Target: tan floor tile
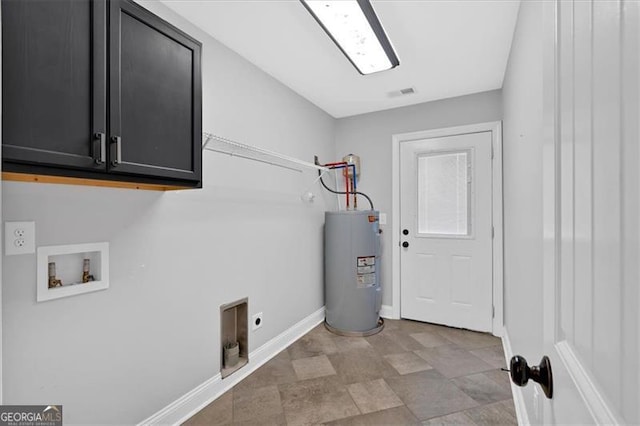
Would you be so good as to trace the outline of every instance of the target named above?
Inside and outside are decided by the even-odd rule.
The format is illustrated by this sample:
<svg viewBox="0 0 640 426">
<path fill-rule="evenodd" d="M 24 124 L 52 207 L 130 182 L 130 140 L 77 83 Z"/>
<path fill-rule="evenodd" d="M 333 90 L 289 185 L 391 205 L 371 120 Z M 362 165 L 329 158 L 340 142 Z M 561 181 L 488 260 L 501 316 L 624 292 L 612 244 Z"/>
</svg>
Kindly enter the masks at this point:
<svg viewBox="0 0 640 426">
<path fill-rule="evenodd" d="M 497 345 L 485 348 L 470 350 L 470 354 L 471 353 L 481 359 L 493 366 L 495 368 L 508 368 L 508 366 L 505 359 L 504 352 L 502 345 Z"/>
<path fill-rule="evenodd" d="M 445 327 L 439 328 L 437 333 L 456 344 L 458 346 L 469 350 L 483 348 L 492 346 L 501 345 L 501 340 L 499 338 L 487 333 L 476 332 L 468 330 Z"/>
<path fill-rule="evenodd" d="M 511 392 L 511 381 L 510 377 L 509 372 L 503 371 L 498 369 L 483 372 L 485 375 L 498 384 L 503 387 L 506 391 Z"/>
<path fill-rule="evenodd" d="M 412 352 L 408 352 L 404 353 L 385 355 L 383 358 L 401 375 L 428 370 L 433 368 L 424 360 Z"/>
<path fill-rule="evenodd" d="M 258 419 L 254 419 L 246 421 L 231 423 L 235 426 L 283 426 L 287 425 L 286 419 L 283 413 L 275 415 L 267 416 L 262 417 Z"/>
<path fill-rule="evenodd" d="M 397 375 L 397 373 L 374 349 L 369 350 L 356 350 L 343 353 L 332 354 L 328 357 L 341 380 L 346 384 L 363 382 Z"/>
<path fill-rule="evenodd" d="M 302 381 L 295 383 L 279 385 L 281 400 L 288 425 L 317 424 L 361 414 L 349 394 L 345 385 L 335 376 L 321 378 Z"/>
<path fill-rule="evenodd" d="M 445 345 L 440 347 L 422 349 L 414 352 L 442 374 L 449 378 L 457 377 L 494 369 L 491 365 L 487 363 L 465 350 L 454 345 Z"/>
<path fill-rule="evenodd" d="M 509 425 L 517 425 L 517 420 L 506 407 L 503 402 L 499 402 L 493 404 L 476 407 L 465 411 L 465 414 L 471 418 L 477 425 L 482 426 Z"/>
<path fill-rule="evenodd" d="M 423 346 L 427 348 L 440 346 L 448 344 L 452 344 L 452 342 L 441 335 L 437 333 L 433 332 L 425 332 L 421 333 L 414 333 L 409 335 Z"/>
<path fill-rule="evenodd" d="M 347 418 L 328 423 L 326 425 L 337 426 L 373 426 L 378 425 L 382 426 L 399 425 L 420 425 L 419 420 L 406 407 L 402 406 L 381 411 Z"/>
<path fill-rule="evenodd" d="M 372 347 L 367 340 L 363 337 L 353 337 L 339 336 L 335 336 L 333 339 L 337 347 L 339 352 L 345 352 L 353 350 L 364 349 L 372 349 Z"/>
<path fill-rule="evenodd" d="M 280 394 L 276 385 L 273 385 L 254 389 L 249 388 L 234 392 L 233 405 L 233 418 L 234 422 L 243 422 L 259 420 L 266 417 L 282 414 L 283 411 L 280 399 Z"/>
<path fill-rule="evenodd" d="M 422 322 L 409 320 L 400 320 L 398 323 L 398 329 L 403 332 L 408 334 L 417 333 L 428 332 L 432 332 L 436 330 L 439 330 L 442 326 L 437 325 L 429 323 Z"/>
<path fill-rule="evenodd" d="M 352 384 L 347 386 L 348 391 L 361 412 L 364 414 L 396 407 L 404 405 L 403 403 L 383 379 L 380 379 L 372 381 Z"/>
<path fill-rule="evenodd" d="M 423 420 L 456 412 L 468 408 L 474 407 L 479 404 L 435 370 L 430 370 L 422 372 L 384 379 L 388 384 L 418 419 Z"/>
<path fill-rule="evenodd" d="M 322 355 L 313 357 L 297 359 L 292 361 L 293 368 L 299 380 L 306 380 L 326 376 L 335 375 L 336 372 L 326 355 Z"/>
<path fill-rule="evenodd" d="M 277 355 L 272 358 L 272 360 L 291 360 L 291 358 L 287 350 L 285 349 L 283 350 L 281 350 Z"/>
<path fill-rule="evenodd" d="M 461 425 L 459 426 L 467 425 L 472 426 L 476 424 L 471 418 L 462 412 L 458 412 L 450 415 L 434 418 L 423 422 L 422 424 L 426 426 L 440 426 Z"/>
<path fill-rule="evenodd" d="M 231 424 L 233 417 L 233 391 L 228 391 L 203 409 L 184 423 L 182 424 L 188 426 L 220 425 Z"/>
<path fill-rule="evenodd" d="M 366 337 L 367 342 L 381 355 L 385 355 L 399 353 L 404 353 L 408 351 L 404 346 L 400 346 L 398 343 L 393 340 L 383 332 L 370 336 Z"/>
<path fill-rule="evenodd" d="M 292 361 L 289 359 L 289 355 L 285 351 L 266 363 L 246 378 L 236 385 L 234 389 L 253 388 L 294 382 L 298 380 L 292 365 Z"/>
<path fill-rule="evenodd" d="M 403 320 L 384 319 L 384 329 L 382 330 L 383 334 L 385 332 L 399 330 L 400 324 Z"/>
<path fill-rule="evenodd" d="M 309 333 L 299 339 L 291 345 L 287 350 L 292 360 L 322 355 L 327 355 L 337 353 L 338 349 L 331 333 L 325 329 L 323 323 Z"/>
<path fill-rule="evenodd" d="M 510 389 L 506 389 L 482 373 L 480 373 L 452 379 L 452 382 L 477 402 L 481 404 L 487 404 L 504 400 L 512 397 Z"/>
<path fill-rule="evenodd" d="M 386 335 L 393 344 L 405 351 L 411 351 L 418 350 L 426 348 L 425 347 L 409 335 L 401 331 L 397 331 Z"/>
<path fill-rule="evenodd" d="M 509 399 L 509 400 L 502 401 L 500 404 L 515 418 L 517 419 L 517 415 L 513 399 Z"/>
<path fill-rule="evenodd" d="M 317 424 L 373 425 L 420 424 L 420 419 L 431 424 L 516 424 L 509 374 L 496 369 L 504 363 L 500 340 L 487 334 L 406 320 L 385 320 L 385 328 L 378 334 L 364 338 L 350 338 L 333 334 L 320 324 L 208 406 L 187 421 L 186 425 L 213 425 L 228 424 L 251 425 Z M 492 401 L 500 398 L 508 398 L 495 403 L 480 405 L 479 401 Z M 429 370 L 411 372 L 426 365 L 433 367 Z"/>
</svg>

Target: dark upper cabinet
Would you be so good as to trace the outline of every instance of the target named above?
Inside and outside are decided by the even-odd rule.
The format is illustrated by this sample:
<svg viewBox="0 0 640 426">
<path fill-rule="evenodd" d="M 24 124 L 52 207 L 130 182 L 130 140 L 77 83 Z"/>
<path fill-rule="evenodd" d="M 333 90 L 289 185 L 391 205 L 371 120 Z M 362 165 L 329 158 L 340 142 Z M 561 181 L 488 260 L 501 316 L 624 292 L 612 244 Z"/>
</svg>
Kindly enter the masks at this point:
<svg viewBox="0 0 640 426">
<path fill-rule="evenodd" d="M 2 0 L 3 159 L 4 170 L 32 173 L 185 186 L 199 186 L 201 179 L 201 44 L 130 0 Z"/>
<path fill-rule="evenodd" d="M 57 166 L 105 170 L 106 166 L 105 150 L 101 150 L 100 143 L 107 131 L 106 106 L 106 8 L 104 1 L 50 0 L 2 0 L 2 114 L 3 157 L 13 161 Z"/>
<path fill-rule="evenodd" d="M 110 0 L 110 71 L 109 75 L 110 91 L 110 164 L 114 172 L 193 180 L 199 180 L 201 173 L 201 106 L 200 43 L 166 23 L 148 11 L 128 0 Z"/>
</svg>

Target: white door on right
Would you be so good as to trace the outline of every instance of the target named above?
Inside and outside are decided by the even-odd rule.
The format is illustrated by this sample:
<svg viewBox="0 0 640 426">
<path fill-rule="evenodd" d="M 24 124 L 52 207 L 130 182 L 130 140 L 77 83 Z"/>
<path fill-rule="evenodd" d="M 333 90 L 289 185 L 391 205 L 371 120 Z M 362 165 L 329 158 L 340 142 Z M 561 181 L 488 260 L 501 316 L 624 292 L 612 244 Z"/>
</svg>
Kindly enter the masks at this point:
<svg viewBox="0 0 640 426">
<path fill-rule="evenodd" d="M 545 4 L 545 111 L 547 135 L 543 149 L 544 267 L 544 353 L 550 357 L 553 374 L 553 396 L 542 403 L 544 424 L 640 424 L 640 323 L 638 314 L 640 273 L 639 237 L 640 233 L 639 110 L 639 5 L 637 1 L 603 0 L 556 0 Z"/>
<path fill-rule="evenodd" d="M 400 143 L 400 173 L 401 253 L 400 258 L 401 292 L 401 317 L 416 320 L 482 331 L 492 331 L 492 181 L 492 132 L 486 131 L 408 141 Z"/>
</svg>

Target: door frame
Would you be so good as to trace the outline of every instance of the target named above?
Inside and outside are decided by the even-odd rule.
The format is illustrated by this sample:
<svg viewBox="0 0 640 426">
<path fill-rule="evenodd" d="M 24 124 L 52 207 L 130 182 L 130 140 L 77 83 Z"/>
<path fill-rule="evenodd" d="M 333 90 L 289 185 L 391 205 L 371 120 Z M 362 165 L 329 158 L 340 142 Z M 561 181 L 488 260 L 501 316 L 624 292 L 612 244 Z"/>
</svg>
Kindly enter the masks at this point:
<svg viewBox="0 0 640 426">
<path fill-rule="evenodd" d="M 401 279 L 400 264 L 400 148 L 402 143 L 425 139 L 452 136 L 472 133 L 491 132 L 493 160 L 492 165 L 492 220 L 494 229 L 492 265 L 493 272 L 492 297 L 494 313 L 492 321 L 492 334 L 501 337 L 503 333 L 504 320 L 503 289 L 503 212 L 502 121 L 494 121 L 467 125 L 396 134 L 392 135 L 392 261 L 392 296 L 391 315 L 392 319 L 400 319 L 401 308 L 400 303 Z"/>
</svg>

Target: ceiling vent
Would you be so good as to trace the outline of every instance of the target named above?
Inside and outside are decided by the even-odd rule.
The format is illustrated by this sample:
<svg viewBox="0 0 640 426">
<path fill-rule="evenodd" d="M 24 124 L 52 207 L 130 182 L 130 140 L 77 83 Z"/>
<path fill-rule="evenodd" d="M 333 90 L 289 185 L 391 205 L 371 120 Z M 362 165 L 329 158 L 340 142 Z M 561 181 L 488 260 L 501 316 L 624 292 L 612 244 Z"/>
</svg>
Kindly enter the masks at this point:
<svg viewBox="0 0 640 426">
<path fill-rule="evenodd" d="M 409 95 L 416 93 L 416 92 L 415 88 L 411 87 L 407 88 L 401 89 L 400 90 L 394 91 L 388 93 L 388 96 L 392 98 L 394 97 L 398 97 L 402 96 Z"/>
</svg>

